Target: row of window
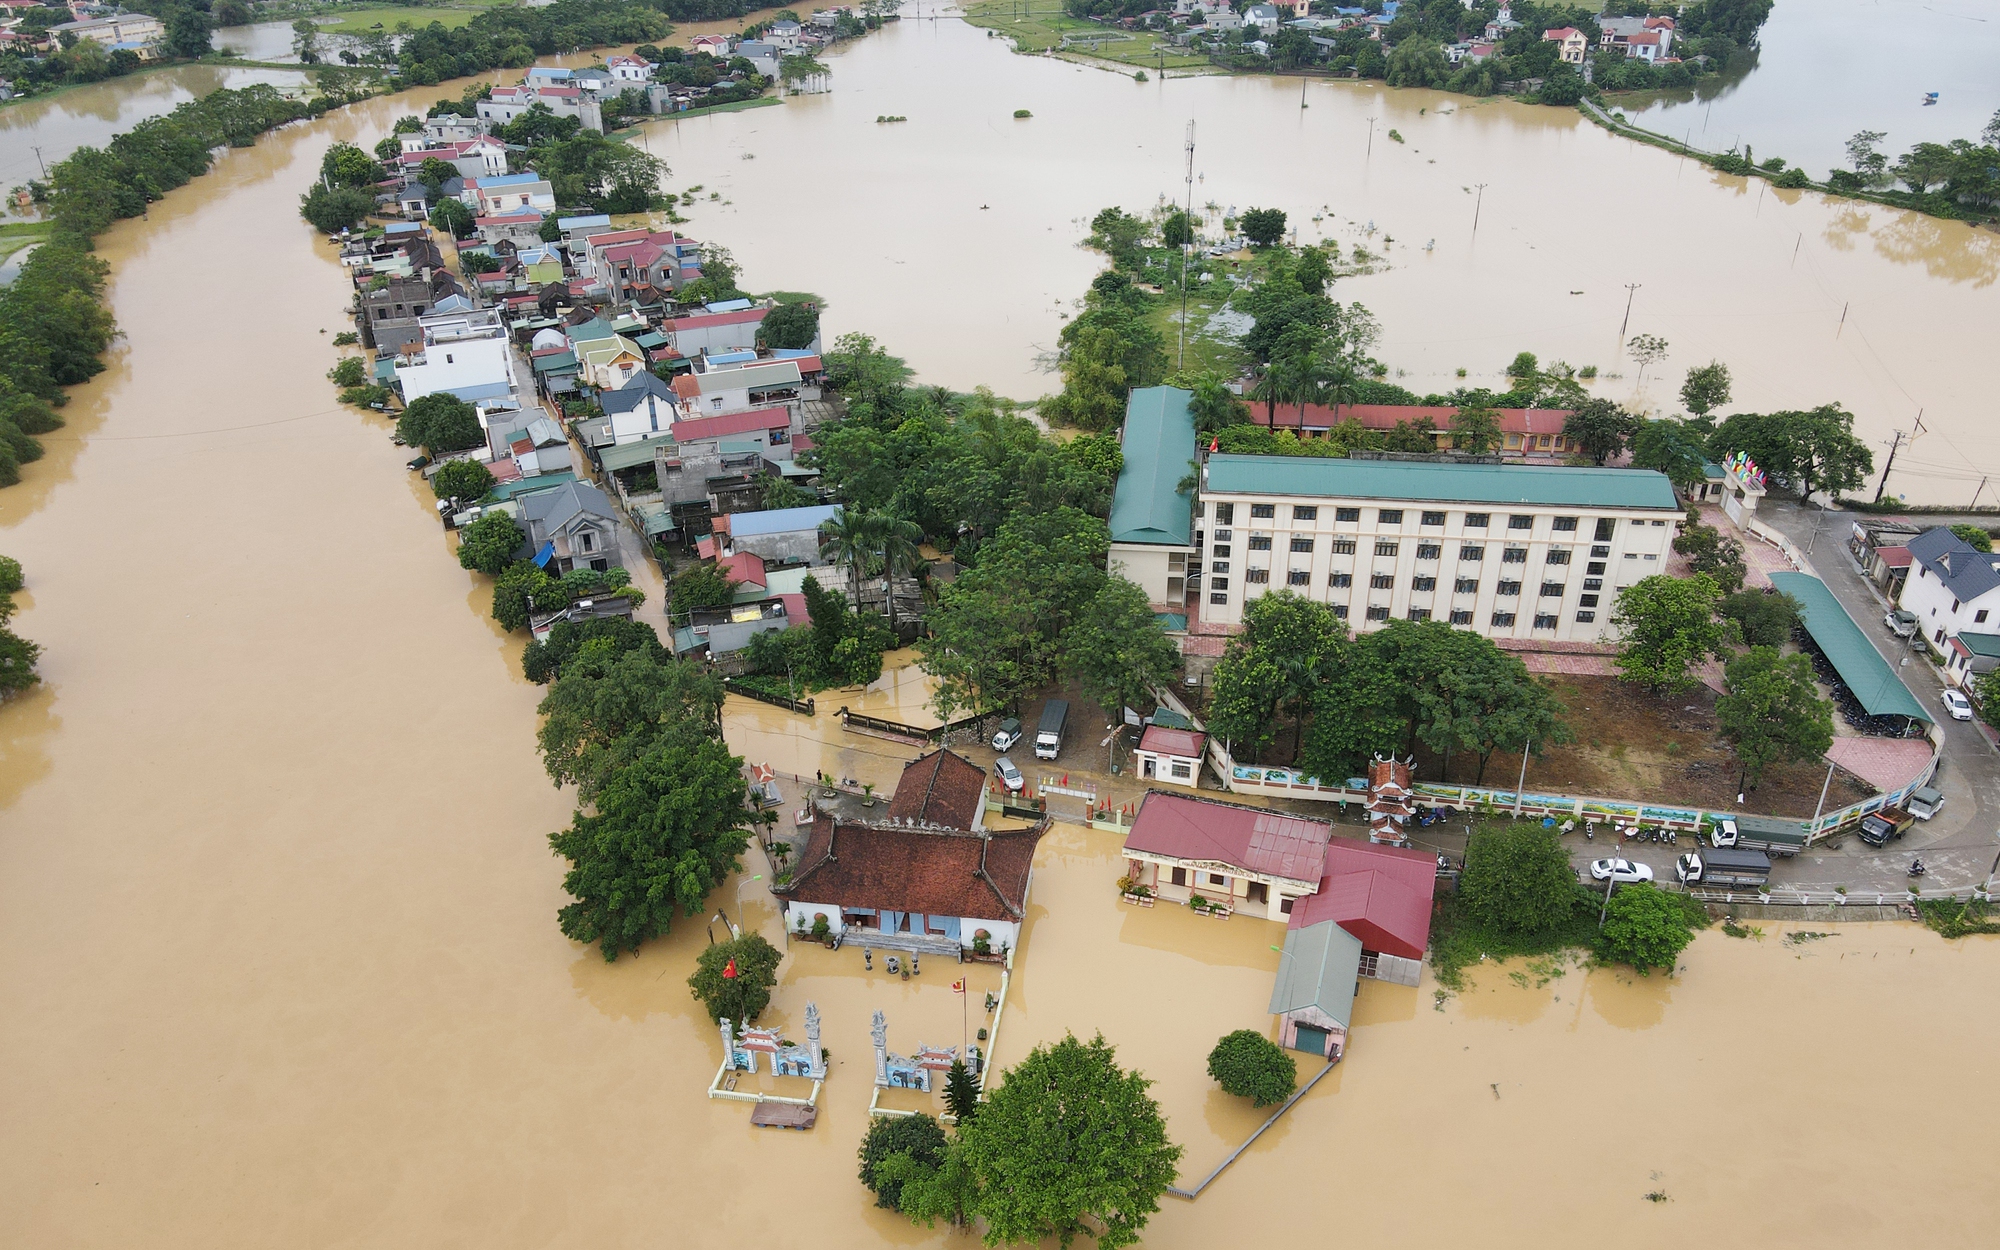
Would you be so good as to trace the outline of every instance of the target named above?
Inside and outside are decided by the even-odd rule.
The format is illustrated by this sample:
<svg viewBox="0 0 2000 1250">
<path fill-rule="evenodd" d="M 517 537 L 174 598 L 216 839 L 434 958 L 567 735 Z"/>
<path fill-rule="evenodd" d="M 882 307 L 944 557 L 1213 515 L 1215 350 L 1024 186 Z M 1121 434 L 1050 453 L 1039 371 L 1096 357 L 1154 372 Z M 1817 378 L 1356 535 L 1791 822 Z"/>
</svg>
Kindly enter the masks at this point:
<svg viewBox="0 0 2000 1250">
<path fill-rule="evenodd" d="M 1611 516 L 1599 516 L 1593 542 L 1610 542 L 1619 522 Z M 1533 512 L 1509 512 L 1505 527 L 1511 530 L 1532 530 L 1535 522 Z M 1376 524 L 1399 527 L 1404 519 L 1404 508 L 1376 508 Z M 1492 514 L 1488 512 L 1466 512 L 1465 529 L 1479 531 L 1492 525 Z M 1316 504 L 1292 504 L 1292 520 L 1320 520 L 1320 506 Z M 1278 504 L 1250 504 L 1250 520 L 1277 520 Z M 1236 523 L 1236 504 L 1216 504 L 1216 524 L 1226 527 Z M 1579 519 L 1574 516 L 1557 516 L 1550 521 L 1550 527 L 1560 534 L 1574 534 Z M 1361 508 L 1334 508 L 1335 522 L 1360 522 Z M 1419 526 L 1443 526 L 1445 512 L 1418 512 Z M 1664 526 L 1664 520 L 1656 520 L 1656 526 Z"/>
<path fill-rule="evenodd" d="M 1559 626 L 1559 615 L 1554 613 L 1533 614 L 1531 628 L 1553 630 Z M 1515 612 L 1493 612 L 1489 624 L 1494 628 L 1514 628 L 1518 618 Z M 1390 620 L 1390 608 L 1385 605 L 1370 605 L 1365 610 L 1365 620 L 1384 622 Z M 1471 626 L 1474 614 L 1471 610 L 1452 610 L 1447 618 L 1453 626 Z M 1431 609 L 1412 608 L 1407 611 L 1407 619 L 1413 622 L 1423 622 L 1432 619 Z M 1594 623 L 1596 611 L 1587 609 L 1576 612 L 1576 623 L 1588 624 Z M 1337 618 L 1344 620 L 1350 616 L 1349 605 L 1333 604 L 1331 609 Z M 1227 592 L 1217 592 L 1210 595 L 1211 604 L 1227 603 Z M 1593 605 L 1596 598 L 1586 595 L 1584 602 Z M 1177 877 L 1175 884 L 1183 884 Z"/>
<path fill-rule="evenodd" d="M 1268 585 L 1271 580 L 1271 570 L 1266 567 L 1245 570 L 1244 579 L 1246 585 Z M 1495 585 L 1498 597 L 1519 597 L 1523 591 L 1523 582 L 1516 580 L 1501 580 Z M 1567 591 L 1563 582 L 1543 582 L 1539 589 L 1540 598 L 1561 598 Z M 1289 570 L 1285 584 L 1294 587 L 1311 586 L 1311 573 L 1306 570 Z M 1453 594 L 1478 594 L 1480 587 L 1479 580 L 1462 578 L 1455 581 Z M 1377 590 L 1394 590 L 1395 578 L 1388 574 L 1374 574 L 1369 581 L 1369 588 Z M 1412 579 L 1412 590 L 1421 593 L 1435 592 L 1438 580 L 1434 577 L 1421 576 Z M 1335 573 L 1329 576 L 1329 586 L 1338 589 L 1352 588 L 1353 574 Z M 1579 600 L 1581 607 L 1596 607 L 1600 595 L 1586 592 Z M 1226 576 L 1211 577 L 1211 590 L 1227 590 Z M 1227 562 L 1214 562 L 1212 572 L 1226 575 L 1229 571 Z M 1593 579 L 1585 582 L 1586 590 L 1599 590 L 1602 581 Z"/>
</svg>

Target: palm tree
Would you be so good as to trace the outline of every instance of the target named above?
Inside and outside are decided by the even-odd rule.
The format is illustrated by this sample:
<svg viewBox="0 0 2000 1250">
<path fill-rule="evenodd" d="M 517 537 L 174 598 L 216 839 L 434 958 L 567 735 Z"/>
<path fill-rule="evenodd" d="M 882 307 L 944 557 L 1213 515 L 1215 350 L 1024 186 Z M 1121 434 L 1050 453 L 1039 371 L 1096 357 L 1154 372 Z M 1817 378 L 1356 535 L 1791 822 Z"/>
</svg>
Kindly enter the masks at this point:
<svg viewBox="0 0 2000 1250">
<path fill-rule="evenodd" d="M 860 605 L 859 582 L 864 564 L 872 564 L 876 549 L 873 518 L 857 509 L 843 507 L 836 516 L 822 523 L 821 528 L 823 553 L 831 560 L 847 565 L 850 574 L 851 598 L 858 611 Z"/>
<path fill-rule="evenodd" d="M 894 603 L 894 580 L 898 573 L 911 571 L 922 557 L 919 545 L 923 536 L 922 528 L 914 521 L 887 513 L 877 513 L 868 518 L 874 530 L 876 553 L 880 556 L 885 575 L 888 624 L 893 635 L 896 628 L 896 611 Z"/>
<path fill-rule="evenodd" d="M 1339 424 L 1340 407 L 1357 402 L 1359 391 L 1359 379 L 1351 360 L 1343 356 L 1332 364 L 1324 383 L 1321 402 L 1331 404 L 1334 412 L 1334 424 Z"/>
</svg>

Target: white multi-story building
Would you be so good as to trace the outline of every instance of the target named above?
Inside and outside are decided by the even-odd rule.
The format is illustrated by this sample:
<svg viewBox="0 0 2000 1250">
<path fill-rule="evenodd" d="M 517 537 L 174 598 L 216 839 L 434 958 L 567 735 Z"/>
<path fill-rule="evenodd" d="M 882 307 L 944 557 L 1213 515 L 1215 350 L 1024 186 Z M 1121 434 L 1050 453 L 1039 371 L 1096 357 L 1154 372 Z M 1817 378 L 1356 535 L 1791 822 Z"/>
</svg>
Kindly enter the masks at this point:
<svg viewBox="0 0 2000 1250">
<path fill-rule="evenodd" d="M 1361 632 L 1395 619 L 1440 620 L 1496 638 L 1606 642 L 1616 592 L 1664 570 L 1682 510 L 1665 475 L 1642 470 L 1218 454 L 1208 458 L 1196 507 L 1195 544 L 1200 565 L 1200 616 L 1206 623 L 1240 624 L 1248 601 L 1279 587 L 1326 604 Z"/>
</svg>

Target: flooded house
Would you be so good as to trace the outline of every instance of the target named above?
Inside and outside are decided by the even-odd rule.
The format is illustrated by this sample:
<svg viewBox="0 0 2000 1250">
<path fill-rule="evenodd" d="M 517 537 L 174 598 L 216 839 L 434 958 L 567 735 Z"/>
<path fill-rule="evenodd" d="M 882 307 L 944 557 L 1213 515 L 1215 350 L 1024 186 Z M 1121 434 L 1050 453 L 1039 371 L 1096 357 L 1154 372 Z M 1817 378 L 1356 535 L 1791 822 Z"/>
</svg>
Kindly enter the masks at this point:
<svg viewBox="0 0 2000 1250">
<path fill-rule="evenodd" d="M 817 807 L 795 877 L 773 888 L 784 903 L 787 930 L 812 932 L 823 917 L 828 933 L 850 943 L 958 957 L 965 951 L 999 954 L 1016 948 L 1025 916 L 1035 850 L 1048 824 L 992 831 L 984 827 L 986 772 L 965 758 L 941 747 L 907 765 L 882 817 L 858 819 Z"/>
</svg>

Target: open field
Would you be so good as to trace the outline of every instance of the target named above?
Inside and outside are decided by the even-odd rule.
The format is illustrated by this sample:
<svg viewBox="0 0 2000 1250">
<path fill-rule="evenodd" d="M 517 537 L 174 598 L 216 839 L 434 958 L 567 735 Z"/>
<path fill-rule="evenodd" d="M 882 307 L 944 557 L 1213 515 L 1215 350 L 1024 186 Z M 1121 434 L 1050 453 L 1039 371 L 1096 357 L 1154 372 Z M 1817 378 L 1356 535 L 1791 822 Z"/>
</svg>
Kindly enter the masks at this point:
<svg viewBox="0 0 2000 1250">
<path fill-rule="evenodd" d="M 1008 0 L 977 0 L 964 6 L 968 24 L 995 31 L 1013 40 L 1021 52 L 1059 51 L 1078 59 L 1115 62 L 1154 73 L 1164 70 L 1205 70 L 1210 68 L 1208 59 L 1175 49 L 1169 40 L 1153 32 L 1120 30 L 1100 23 L 1070 18 L 1058 8 L 1039 10 Z M 1063 38 L 1101 40 L 1089 48 L 1061 49 Z"/>
<path fill-rule="evenodd" d="M 461 27 L 470 22 L 486 6 L 476 5 L 465 7 L 431 7 L 404 6 L 343 10 L 336 10 L 327 16 L 338 19 L 321 22 L 321 27 L 324 33 L 356 36 L 368 34 L 378 23 L 384 30 L 393 31 L 400 22 L 408 22 L 414 27 L 425 27 L 434 22 L 449 28 Z"/>
</svg>

